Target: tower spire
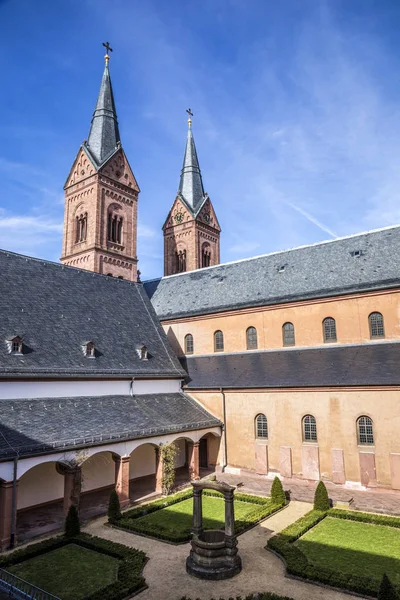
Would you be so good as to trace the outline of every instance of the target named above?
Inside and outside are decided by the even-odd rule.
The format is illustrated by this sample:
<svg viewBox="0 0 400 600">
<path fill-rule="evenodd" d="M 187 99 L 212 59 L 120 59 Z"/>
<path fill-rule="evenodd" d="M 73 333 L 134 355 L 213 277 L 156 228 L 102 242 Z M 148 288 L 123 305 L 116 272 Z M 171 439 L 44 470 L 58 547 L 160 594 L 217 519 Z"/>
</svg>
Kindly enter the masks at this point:
<svg viewBox="0 0 400 600">
<path fill-rule="evenodd" d="M 110 57 L 109 53 L 112 49 L 108 42 L 102 44 L 106 47 L 105 65 L 99 93 L 91 124 L 89 135 L 86 145 L 97 165 L 101 165 L 121 144 L 114 98 L 109 70 L 108 66 Z"/>
<path fill-rule="evenodd" d="M 179 189 L 180 194 L 189 206 L 195 213 L 203 202 L 205 196 L 201 173 L 192 131 L 192 120 L 193 114 L 190 108 L 186 110 L 189 116 L 188 123 L 188 130 L 183 165 L 181 173 Z"/>
</svg>

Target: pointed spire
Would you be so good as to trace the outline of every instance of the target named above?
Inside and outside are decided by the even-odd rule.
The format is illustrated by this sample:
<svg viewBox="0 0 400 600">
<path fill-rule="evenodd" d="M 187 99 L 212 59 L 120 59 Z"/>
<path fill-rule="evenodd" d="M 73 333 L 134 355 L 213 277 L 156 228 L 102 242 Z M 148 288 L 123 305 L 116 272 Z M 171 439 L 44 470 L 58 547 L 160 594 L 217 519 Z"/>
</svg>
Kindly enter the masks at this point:
<svg viewBox="0 0 400 600">
<path fill-rule="evenodd" d="M 189 206 L 196 212 L 198 208 L 203 201 L 205 196 L 202 179 L 194 140 L 192 132 L 192 114 L 189 108 L 188 111 L 189 116 L 188 123 L 188 131 L 183 165 L 180 179 L 179 192 Z"/>
<path fill-rule="evenodd" d="M 101 165 L 107 157 L 111 155 L 120 144 L 120 137 L 114 99 L 108 64 L 109 58 L 108 50 L 111 50 L 107 42 L 107 52 L 105 56 L 105 66 L 96 106 L 92 120 L 88 139 L 86 144 L 91 154 L 99 166 Z"/>
</svg>

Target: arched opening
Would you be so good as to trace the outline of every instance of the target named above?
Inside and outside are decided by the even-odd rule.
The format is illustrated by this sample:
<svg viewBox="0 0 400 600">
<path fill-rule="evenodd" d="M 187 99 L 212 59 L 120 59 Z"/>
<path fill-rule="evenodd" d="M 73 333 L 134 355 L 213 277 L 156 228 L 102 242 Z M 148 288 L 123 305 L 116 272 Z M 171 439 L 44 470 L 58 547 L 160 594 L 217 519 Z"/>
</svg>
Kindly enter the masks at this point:
<svg viewBox="0 0 400 600">
<path fill-rule="evenodd" d="M 145 497 L 156 492 L 156 488 L 157 446 L 150 443 L 143 443 L 131 452 L 130 457 L 130 466 L 129 471 L 130 475 L 129 496 L 132 501 Z"/>
<path fill-rule="evenodd" d="M 202 268 L 211 266 L 211 248 L 210 243 L 206 242 L 202 244 L 201 255 L 201 264 Z"/>
<path fill-rule="evenodd" d="M 213 433 L 209 432 L 200 439 L 199 444 L 199 458 L 200 476 L 202 477 L 211 472 L 215 471 L 220 461 L 220 446 L 221 438 Z"/>
<path fill-rule="evenodd" d="M 92 455 L 83 462 L 81 468 L 81 486 L 80 513 L 82 517 L 89 518 L 96 515 L 103 514 L 107 511 L 110 492 L 115 487 L 116 475 L 116 461 L 119 457 L 110 451 L 102 451 Z"/>
</svg>

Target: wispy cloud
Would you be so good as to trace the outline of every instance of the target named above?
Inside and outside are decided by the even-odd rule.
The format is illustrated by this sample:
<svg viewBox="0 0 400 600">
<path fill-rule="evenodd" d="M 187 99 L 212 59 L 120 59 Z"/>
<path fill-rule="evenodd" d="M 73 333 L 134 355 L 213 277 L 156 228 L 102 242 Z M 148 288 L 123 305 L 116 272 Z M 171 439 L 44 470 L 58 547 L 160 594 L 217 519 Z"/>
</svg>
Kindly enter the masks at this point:
<svg viewBox="0 0 400 600">
<path fill-rule="evenodd" d="M 311 223 L 313 224 L 321 230 L 326 233 L 333 237 L 338 237 L 337 234 L 309 213 L 300 207 L 291 202 L 287 202 L 287 205 L 300 214 Z"/>
</svg>

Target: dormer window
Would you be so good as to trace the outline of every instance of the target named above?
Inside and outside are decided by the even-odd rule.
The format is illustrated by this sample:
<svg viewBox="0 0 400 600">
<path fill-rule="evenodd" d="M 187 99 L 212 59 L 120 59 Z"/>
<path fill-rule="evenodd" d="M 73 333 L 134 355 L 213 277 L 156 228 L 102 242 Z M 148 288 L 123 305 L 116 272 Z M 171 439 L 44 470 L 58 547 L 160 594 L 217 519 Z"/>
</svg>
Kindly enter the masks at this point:
<svg viewBox="0 0 400 600">
<path fill-rule="evenodd" d="M 148 360 L 148 351 L 146 346 L 142 344 L 136 347 L 136 350 L 140 360 Z"/>
<path fill-rule="evenodd" d="M 83 343 L 82 347 L 84 355 L 89 358 L 95 358 L 95 345 L 93 341 L 88 341 Z"/>
<path fill-rule="evenodd" d="M 15 355 L 19 355 L 23 354 L 23 342 L 22 338 L 18 336 L 14 336 L 14 337 L 7 340 L 7 344 L 9 353 Z"/>
</svg>

